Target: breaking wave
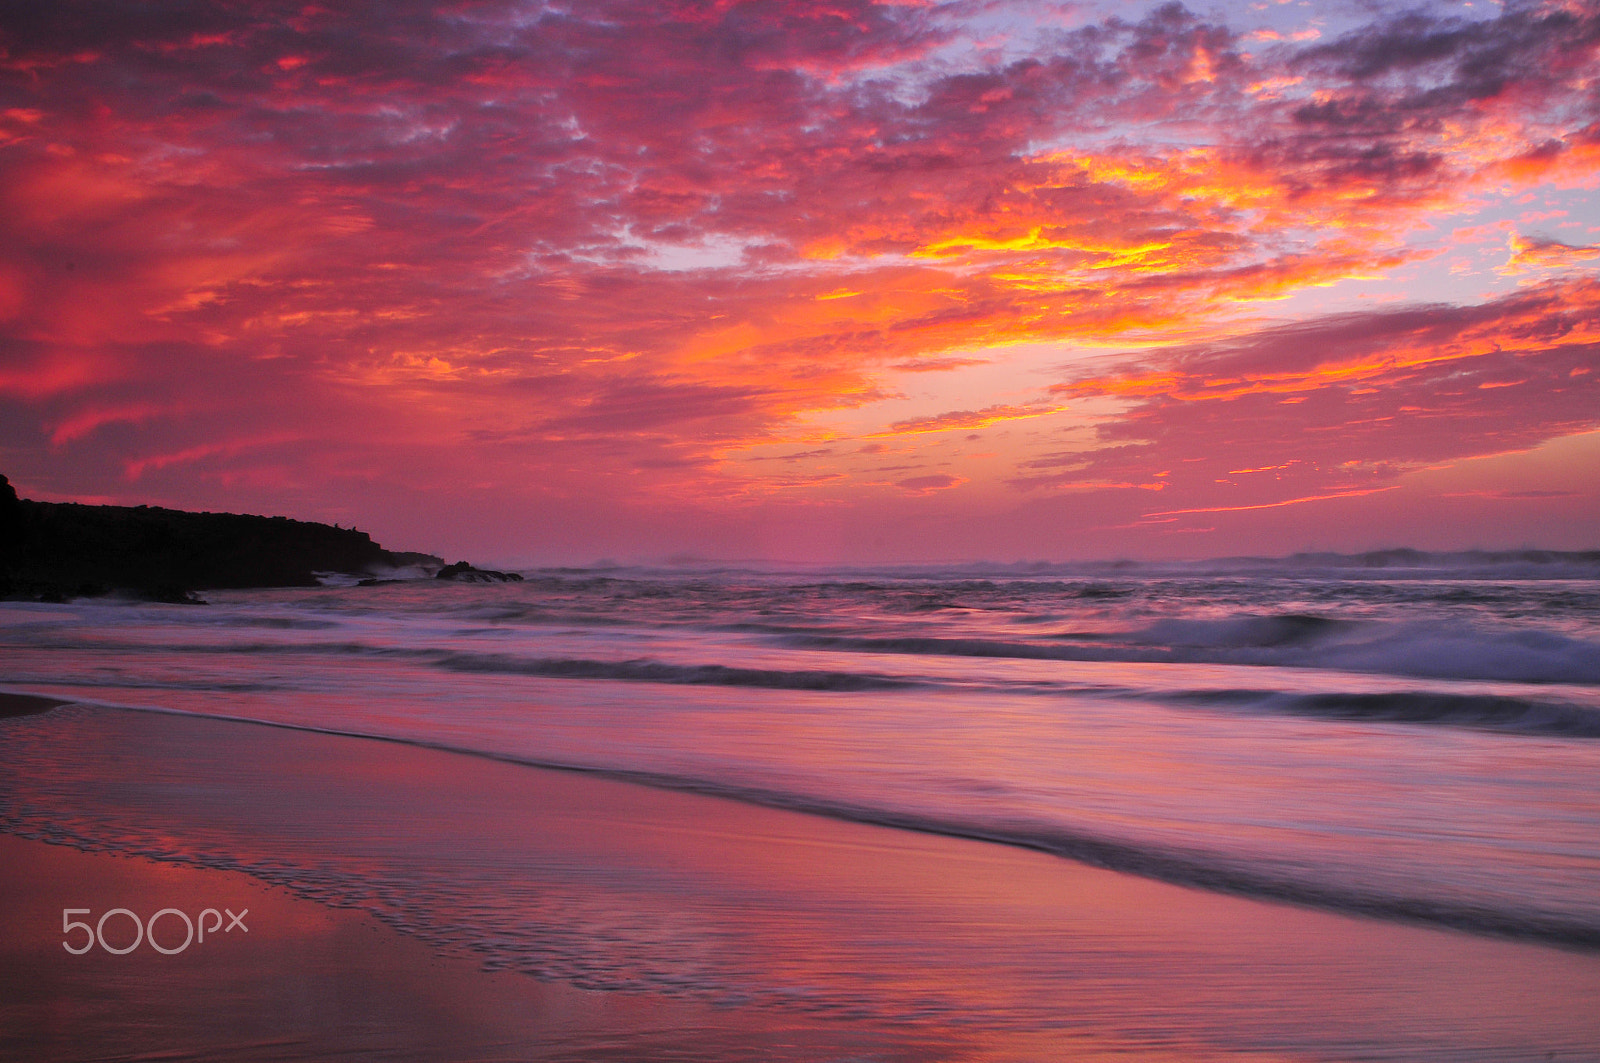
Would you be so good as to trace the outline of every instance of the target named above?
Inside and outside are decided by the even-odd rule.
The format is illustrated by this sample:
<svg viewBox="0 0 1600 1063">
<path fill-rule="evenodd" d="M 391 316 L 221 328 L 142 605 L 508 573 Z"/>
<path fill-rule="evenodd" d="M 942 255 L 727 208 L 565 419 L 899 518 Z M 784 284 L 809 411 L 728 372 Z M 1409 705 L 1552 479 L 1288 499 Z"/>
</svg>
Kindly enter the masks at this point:
<svg viewBox="0 0 1600 1063">
<path fill-rule="evenodd" d="M 1052 660 L 1249 665 L 1315 668 L 1444 679 L 1495 680 L 1537 683 L 1600 683 L 1600 644 L 1546 630 L 1487 630 L 1456 621 L 1428 622 L 1357 621 L 1298 614 L 1201 619 L 1161 619 L 1129 632 L 1061 632 L 1049 642 L 910 636 L 878 637 L 796 634 L 779 640 L 792 647 L 863 652 Z"/>
</svg>

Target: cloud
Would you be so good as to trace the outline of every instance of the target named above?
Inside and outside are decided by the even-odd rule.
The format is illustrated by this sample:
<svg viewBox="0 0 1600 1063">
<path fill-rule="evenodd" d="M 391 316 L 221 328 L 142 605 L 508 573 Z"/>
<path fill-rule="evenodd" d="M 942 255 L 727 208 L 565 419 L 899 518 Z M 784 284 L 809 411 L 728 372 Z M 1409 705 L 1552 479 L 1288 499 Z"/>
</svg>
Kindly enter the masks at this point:
<svg viewBox="0 0 1600 1063">
<path fill-rule="evenodd" d="M 895 486 L 914 495 L 925 495 L 949 489 L 968 482 L 965 478 L 949 474 L 932 474 L 903 479 L 895 482 Z"/>
<path fill-rule="evenodd" d="M 1285 462 L 1244 456 L 1276 445 L 1302 460 L 1255 502 L 1366 486 L 1448 451 L 1444 422 L 1501 438 L 1535 437 L 1578 422 L 1577 341 L 1545 339 L 1593 299 L 1588 287 L 1530 288 L 1529 300 L 1320 320 L 1230 339 L 1267 301 L 1350 278 L 1381 276 L 1425 255 L 1411 239 L 1442 213 L 1543 181 L 1578 186 L 1600 169 L 1600 4 L 1513 4 L 1475 23 L 1402 10 L 1329 40 L 1280 39 L 1254 53 L 1227 19 L 1170 4 L 1026 32 L 1031 5 L 873 2 L 586 3 L 174 4 L 111 1 L 18 7 L 0 31 L 0 401 L 16 436 L 10 455 L 103 494 L 105 477 L 188 468 L 269 480 L 299 461 L 295 482 L 506 480 L 611 497 L 739 498 L 840 483 L 821 452 L 776 464 L 730 459 L 764 444 L 807 455 L 816 422 L 893 396 L 895 374 L 985 366 L 993 392 L 938 400 L 886 428 L 910 437 L 1056 413 L 1079 396 L 1123 411 L 1099 425 L 1099 450 L 1017 455 L 1023 481 L 1159 484 L 1206 504 L 1174 441 L 1217 447 L 1215 475 Z M 1048 403 L 1018 402 L 1037 382 L 1004 378 L 1004 349 L 1017 344 L 1169 346 L 1116 373 L 1065 379 Z M 1586 263 L 1593 249 L 1517 236 L 1508 267 L 1550 277 Z M 1384 417 L 1411 425 L 1376 441 Z"/>
<path fill-rule="evenodd" d="M 1023 406 L 999 404 L 975 411 L 952 411 L 929 417 L 911 419 L 893 423 L 884 435 L 916 434 L 981 428 L 1008 421 L 1041 417 L 1060 412 L 1064 407 L 1057 405 L 1039 405 Z"/>
<path fill-rule="evenodd" d="M 1512 275 L 1546 269 L 1562 269 L 1582 264 L 1600 255 L 1600 247 L 1570 245 L 1551 238 L 1529 237 L 1513 233 L 1508 238 L 1510 253 L 1506 263 L 1497 271 L 1505 275 Z"/>
<path fill-rule="evenodd" d="M 1139 481 L 1158 468 L 1170 482 L 1162 515 L 1270 508 L 1316 499 L 1359 495 L 1387 488 L 1408 470 L 1522 448 L 1600 427 L 1600 284 L 1591 279 L 1548 283 L 1476 307 L 1426 306 L 1344 315 L 1271 328 L 1224 343 L 1176 348 L 1105 374 L 1064 382 L 1054 389 L 1065 397 L 1120 399 L 1126 407 L 1098 429 L 1098 445 L 1041 456 L 1026 463 L 1019 485 L 1033 488 L 1089 482 Z"/>
</svg>

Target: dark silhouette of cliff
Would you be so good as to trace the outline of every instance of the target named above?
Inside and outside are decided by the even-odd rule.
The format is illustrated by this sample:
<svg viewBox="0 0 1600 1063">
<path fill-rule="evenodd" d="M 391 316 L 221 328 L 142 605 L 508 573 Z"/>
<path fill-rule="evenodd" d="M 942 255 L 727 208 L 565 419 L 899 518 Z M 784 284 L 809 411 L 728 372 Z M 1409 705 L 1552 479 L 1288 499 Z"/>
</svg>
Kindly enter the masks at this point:
<svg viewBox="0 0 1600 1063">
<path fill-rule="evenodd" d="M 21 500 L 5 476 L 0 476 L 0 597 L 54 600 L 121 592 L 159 601 L 192 601 L 200 589 L 315 586 L 317 571 L 363 575 L 407 565 L 443 565 L 442 559 L 424 554 L 389 552 L 372 541 L 368 533 L 286 518 L 174 510 L 155 507 L 94 506 Z"/>
</svg>

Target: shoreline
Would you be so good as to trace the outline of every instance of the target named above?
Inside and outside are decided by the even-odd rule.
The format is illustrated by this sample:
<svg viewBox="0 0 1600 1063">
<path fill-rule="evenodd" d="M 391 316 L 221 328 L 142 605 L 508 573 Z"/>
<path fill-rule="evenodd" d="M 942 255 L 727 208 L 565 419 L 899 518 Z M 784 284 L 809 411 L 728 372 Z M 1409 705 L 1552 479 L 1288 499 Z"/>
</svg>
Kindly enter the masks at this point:
<svg viewBox="0 0 1600 1063">
<path fill-rule="evenodd" d="M 437 1059 L 452 1030 L 494 1027 L 508 1057 L 601 1059 L 651 1056 L 733 1061 L 757 1046 L 770 1058 L 803 1060 L 837 1054 L 888 1060 L 1087 1058 L 1229 1059 L 1276 1050 L 1282 1059 L 1336 1059 L 1376 1043 L 1380 1058 L 1497 1059 L 1507 1046 L 1571 1061 L 1600 1040 L 1600 1020 L 1582 1018 L 1600 985 L 1597 957 L 1179 888 L 1006 846 L 903 831 L 393 743 L 181 716 L 77 707 L 6 721 L 0 830 L 122 853 L 71 851 L 13 837 L 0 840 L 26 855 L 0 865 L 0 892 L 34 894 L 34 913 L 5 935 L 10 947 L 52 960 L 62 981 L 41 980 L 31 1012 L 13 999 L 5 1026 L 51 1045 L 38 1011 L 64 1012 L 110 1041 L 140 1035 L 134 1005 L 172 1009 L 196 1056 L 209 1035 L 178 965 L 151 954 L 98 958 L 141 973 L 138 983 L 114 977 L 117 967 L 66 966 L 59 908 L 117 904 L 145 915 L 199 894 L 176 884 L 200 875 L 212 891 L 275 895 L 297 913 L 283 925 L 324 927 L 266 947 L 258 935 L 229 983 L 241 1029 L 263 1017 L 307 1031 L 290 1057 L 313 1059 L 346 1036 Z M 362 925 L 404 953 L 380 969 L 318 947 Z M 421 1014 L 418 996 L 446 1012 L 391 1036 L 372 1016 Z M 271 992 L 310 971 L 322 991 L 277 1004 Z M 73 899 L 42 891 L 38 882 L 71 882 Z M 592 1018 L 562 1026 L 545 1012 Z M 312 998 L 345 1002 L 320 1012 Z"/>
<path fill-rule="evenodd" d="M 902 815 L 835 802 L 797 802 L 792 795 L 743 786 L 716 785 L 651 771 L 593 767 L 464 748 L 402 736 L 377 735 L 304 723 L 210 714 L 147 705 L 95 705 L 103 710 L 177 716 L 361 741 L 377 742 L 547 772 L 565 773 L 671 793 L 690 794 L 839 822 L 1015 849 L 1114 874 L 1265 904 L 1285 904 L 1322 913 L 1377 920 L 1424 929 L 1457 931 L 1486 939 L 1538 945 L 1583 954 L 1600 955 L 1600 933 L 1594 925 L 1547 913 L 1504 913 L 1477 906 L 1334 888 L 1221 865 L 1174 850 L 1170 852 L 1087 835 L 1014 833 Z M 35 715 L 59 706 L 88 704 L 50 695 L 0 693 L 0 719 L 4 719 L 5 698 L 17 699 L 13 715 Z"/>
</svg>

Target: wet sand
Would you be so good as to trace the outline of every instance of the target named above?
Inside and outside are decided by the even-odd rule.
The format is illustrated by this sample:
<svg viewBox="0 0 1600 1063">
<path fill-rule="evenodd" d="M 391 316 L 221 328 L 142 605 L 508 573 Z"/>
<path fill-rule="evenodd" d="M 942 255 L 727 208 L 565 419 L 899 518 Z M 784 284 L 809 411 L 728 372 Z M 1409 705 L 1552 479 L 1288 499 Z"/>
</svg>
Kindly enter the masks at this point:
<svg viewBox="0 0 1600 1063">
<path fill-rule="evenodd" d="M 193 868 L 134 857 L 118 858 L 0 834 L 0 1058 L 36 1061 L 129 1060 L 323 1060 L 348 1056 L 406 1060 L 600 1060 L 727 1058 L 821 1059 L 863 1049 L 884 1060 L 942 1059 L 943 1051 L 865 1030 L 710 1006 L 657 993 L 593 991 L 508 972 L 485 972 L 473 958 L 446 954 L 356 911 L 313 903 L 239 873 Z M 243 926 L 167 957 L 142 946 L 120 957 L 97 948 L 76 957 L 62 943 L 82 944 L 82 934 L 61 935 L 62 908 L 90 908 L 94 916 L 124 905 L 148 918 L 157 903 L 194 914 L 210 906 L 242 915 Z M 169 917 L 156 924 L 164 947 L 177 948 L 185 938 L 183 925 Z M 105 926 L 115 948 L 131 944 L 132 927 L 119 916 Z"/>
<path fill-rule="evenodd" d="M 1392 1060 L 1600 1059 L 1600 957 L 1187 890 L 996 845 L 923 835 L 402 745 L 212 720 L 71 706 L 0 723 L 0 831 L 0 1027 L 0 1057 L 38 1059 L 321 1059 L 360 1052 L 405 1059 Z M 158 910 L 249 909 L 248 926 L 165 957 L 142 945 L 123 956 L 63 949 L 62 908 L 118 908 L 146 917 Z M 168 916 L 161 940 L 174 946 L 183 928 Z"/>
</svg>

